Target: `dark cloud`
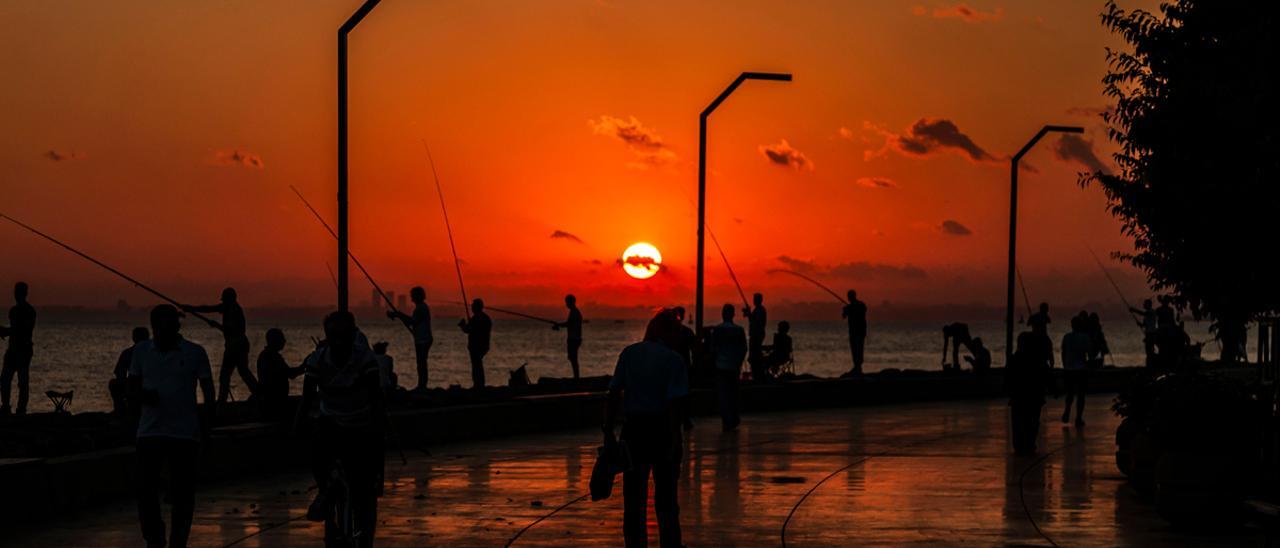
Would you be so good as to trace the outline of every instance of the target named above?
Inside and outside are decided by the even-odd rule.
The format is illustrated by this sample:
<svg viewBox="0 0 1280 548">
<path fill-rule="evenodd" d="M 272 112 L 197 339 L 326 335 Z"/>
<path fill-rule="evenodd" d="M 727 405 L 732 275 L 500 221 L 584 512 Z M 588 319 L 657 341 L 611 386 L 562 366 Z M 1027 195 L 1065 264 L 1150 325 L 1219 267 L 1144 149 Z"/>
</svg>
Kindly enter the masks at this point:
<svg viewBox="0 0 1280 548">
<path fill-rule="evenodd" d="M 563 239 L 577 243 L 584 243 L 582 239 L 575 235 L 571 233 L 561 230 L 555 230 L 550 236 L 550 238 L 555 239 Z"/>
<path fill-rule="evenodd" d="M 664 164 L 675 160 L 676 156 L 665 144 L 660 136 L 650 129 L 643 126 L 640 121 L 633 116 L 626 119 L 603 115 L 597 120 L 587 120 L 594 133 L 615 138 L 623 142 L 637 157 L 640 161 L 639 166 Z"/>
<path fill-rule="evenodd" d="M 585 260 L 584 263 L 592 265 L 597 266 L 603 265 L 603 261 L 602 261 L 598 259 L 592 259 L 590 260 Z"/>
<path fill-rule="evenodd" d="M 938 227 L 939 230 L 945 234 L 956 236 L 967 236 L 972 235 L 972 231 L 967 227 L 957 221 L 948 219 L 943 221 Z"/>
<path fill-rule="evenodd" d="M 802 153 L 792 147 L 786 139 L 782 139 L 779 143 L 772 145 L 761 145 L 757 148 L 763 156 L 771 162 L 777 165 L 788 167 L 798 170 L 807 169 L 811 171 L 814 169 L 812 162 Z"/>
<path fill-rule="evenodd" d="M 799 259 L 783 255 L 775 259 L 781 264 L 791 270 L 808 275 L 819 275 L 851 280 L 883 280 L 922 279 L 927 277 L 927 273 L 919 267 L 909 264 L 900 266 L 862 261 L 850 262 L 831 265 L 821 265 L 813 261 Z"/>
<path fill-rule="evenodd" d="M 55 162 L 61 162 L 71 160 L 80 160 L 84 158 L 83 154 L 74 151 L 66 152 L 51 149 L 41 155 L 48 159 Z"/>
<path fill-rule="evenodd" d="M 958 19 L 968 23 L 978 23 L 1001 20 L 1004 15 L 1004 9 L 999 7 L 991 11 L 984 11 L 971 7 L 964 3 L 959 3 L 951 6 L 942 5 L 931 10 L 923 6 L 917 6 L 912 9 L 913 13 L 918 16 L 929 16 L 939 19 Z"/>
<path fill-rule="evenodd" d="M 1054 145 L 1054 152 L 1058 159 L 1069 162 L 1077 162 L 1085 167 L 1091 172 L 1101 172 L 1108 175 L 1111 171 L 1104 162 L 1098 157 L 1094 149 L 1094 143 L 1078 135 L 1070 134 L 1063 134 Z"/>
<path fill-rule="evenodd" d="M 897 188 L 897 183 L 890 179 L 882 177 L 862 177 L 855 180 L 856 184 L 869 188 L 878 189 L 888 189 Z"/>
<path fill-rule="evenodd" d="M 646 268 L 653 267 L 655 266 L 660 268 L 661 266 L 653 257 L 643 256 L 630 256 L 623 259 L 619 259 L 619 262 L 634 266 L 638 266 Z"/>
<path fill-rule="evenodd" d="M 263 160 L 259 155 L 236 148 L 228 150 L 219 150 L 214 152 L 213 163 L 217 165 L 245 167 L 255 169 L 262 169 L 264 166 Z"/>
<path fill-rule="evenodd" d="M 1097 118 L 1104 114 L 1108 113 L 1112 111 L 1112 107 L 1108 106 L 1099 106 L 1095 107 L 1071 107 L 1066 110 L 1066 115 L 1091 118 Z"/>
<path fill-rule="evenodd" d="M 884 148 L 878 151 L 869 151 L 865 154 L 868 158 L 885 154 L 889 150 L 895 150 L 902 154 L 912 156 L 925 156 L 948 149 L 959 151 L 975 162 L 990 162 L 998 160 L 978 145 L 967 135 L 961 131 L 955 123 L 946 119 L 923 118 L 916 121 L 903 134 L 896 134 L 874 126 L 868 123 L 867 127 L 881 133 L 886 139 Z"/>
</svg>

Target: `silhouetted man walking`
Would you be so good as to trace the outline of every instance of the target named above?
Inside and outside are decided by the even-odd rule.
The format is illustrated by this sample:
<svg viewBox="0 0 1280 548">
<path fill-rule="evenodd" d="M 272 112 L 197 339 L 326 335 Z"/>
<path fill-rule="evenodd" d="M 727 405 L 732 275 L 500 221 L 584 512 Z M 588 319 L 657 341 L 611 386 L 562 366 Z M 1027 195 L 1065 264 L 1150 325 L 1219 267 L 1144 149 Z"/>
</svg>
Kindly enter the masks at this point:
<svg viewBox="0 0 1280 548">
<path fill-rule="evenodd" d="M 854 375 L 863 375 L 863 370 L 865 341 L 867 336 L 868 329 L 866 316 L 867 312 L 866 304 L 856 299 L 856 291 L 850 289 L 847 294 L 848 304 L 842 308 L 842 317 L 847 320 L 850 346 L 853 366 L 850 372 Z"/>
<path fill-rule="evenodd" d="M 470 358 L 473 387 L 478 390 L 485 386 L 484 357 L 490 349 L 492 322 L 490 318 L 484 311 L 484 304 L 483 299 L 473 299 L 472 308 L 472 316 L 469 322 L 464 319 L 459 322 L 459 326 L 468 336 L 467 346 Z"/>
<path fill-rule="evenodd" d="M 0 371 L 0 415 L 10 413 L 11 384 L 14 376 L 18 378 L 18 397 L 16 413 L 20 415 L 25 414 L 29 397 L 29 386 L 30 366 L 33 356 L 33 337 L 37 312 L 27 301 L 29 289 L 25 282 L 16 282 L 13 292 L 15 303 L 9 310 L 9 326 L 0 326 L 0 336 L 8 337 L 8 344 Z"/>
<path fill-rule="evenodd" d="M 756 292 L 753 296 L 753 307 L 744 307 L 743 311 L 748 323 L 748 355 L 747 359 L 751 372 L 753 381 L 762 382 L 769 379 L 763 353 L 764 340 L 766 336 L 767 326 L 767 312 L 763 304 L 763 295 Z"/>
<path fill-rule="evenodd" d="M 1052 352 L 1051 344 L 1047 336 L 1024 331 L 1018 336 L 1016 348 L 1005 370 L 1005 384 L 1009 397 L 1012 445 L 1016 453 L 1024 455 L 1035 454 L 1042 410 L 1045 403 L 1045 393 L 1049 383 L 1049 356 Z"/>
<path fill-rule="evenodd" d="M 738 412 L 738 384 L 742 363 L 747 353 L 747 344 L 746 335 L 742 327 L 733 322 L 735 313 L 733 304 L 725 304 L 722 309 L 722 323 L 714 327 L 711 332 L 711 351 L 714 357 L 716 373 L 719 410 L 721 415 L 723 431 L 729 432 L 737 428 L 740 423 Z"/>
<path fill-rule="evenodd" d="M 113 371 L 113 377 L 108 384 L 108 390 L 113 402 L 113 412 L 118 413 L 126 412 L 131 408 L 136 407 L 127 399 L 128 387 L 128 372 L 132 362 L 133 353 L 137 344 L 150 339 L 150 333 L 148 328 L 139 326 L 133 329 L 131 335 L 133 344 L 121 352 Z"/>
<path fill-rule="evenodd" d="M 228 287 L 222 291 L 220 303 L 213 305 L 184 305 L 183 310 L 188 312 L 221 314 L 222 323 L 214 326 L 222 332 L 224 339 L 224 351 L 219 372 L 218 403 L 225 403 L 230 395 L 230 384 L 233 372 L 238 372 L 242 380 L 252 395 L 256 395 L 258 388 L 257 380 L 249 368 L 249 359 L 250 345 L 246 333 L 246 319 L 242 308 L 238 303 L 236 289 Z"/>
<path fill-rule="evenodd" d="M 1071 331 L 1064 335 L 1061 345 L 1065 399 L 1065 406 L 1061 421 L 1065 424 L 1070 421 L 1072 402 L 1076 402 L 1076 426 L 1084 426 L 1083 411 L 1087 387 L 1088 357 L 1094 343 L 1087 329 L 1087 315 L 1083 313 L 1071 319 Z"/>
<path fill-rule="evenodd" d="M 643 341 L 629 346 L 620 354 L 610 385 L 603 428 L 605 445 L 614 444 L 614 424 L 619 406 L 623 408 L 626 418 L 621 435 L 630 451 L 633 467 L 623 473 L 624 509 L 623 531 L 626 546 L 647 546 L 647 520 L 648 478 L 652 471 L 654 487 L 654 504 L 662 547 L 682 547 L 677 489 L 681 455 L 681 440 L 679 401 L 688 395 L 687 373 L 682 360 L 669 346 L 679 335 L 678 324 L 672 312 L 663 310 L 649 322 Z M 733 307 L 726 305 L 731 316 Z"/>
<path fill-rule="evenodd" d="M 583 320 L 582 315 L 576 304 L 576 297 L 571 294 L 565 297 L 564 301 L 569 313 L 566 321 L 553 324 L 553 329 L 565 328 L 567 330 L 566 343 L 567 356 L 570 363 L 574 379 L 580 379 L 579 356 L 579 350 L 583 341 L 582 330 Z"/>
<path fill-rule="evenodd" d="M 180 334 L 179 310 L 169 305 L 159 305 L 151 311 L 151 321 L 154 339 L 138 343 L 134 350 L 129 372 L 131 400 L 141 405 L 136 444 L 137 470 L 137 505 L 143 536 L 148 547 L 166 546 L 165 528 L 160 505 L 161 470 L 167 465 L 169 472 L 168 497 L 172 504 L 171 527 L 167 545 L 174 547 L 186 547 L 193 516 L 200 440 L 203 426 L 208 426 L 215 400 L 211 369 L 206 352 L 200 345 L 184 340 Z M 197 383 L 203 396 L 205 422 L 201 420 L 195 392 Z"/>
<path fill-rule="evenodd" d="M 411 289 L 411 298 L 414 305 L 412 317 L 396 311 L 387 311 L 388 317 L 402 321 L 412 332 L 414 340 L 415 355 L 418 380 L 414 391 L 422 391 L 427 390 L 429 373 L 428 364 L 428 356 L 434 340 L 431 325 L 431 316 L 430 309 L 426 302 L 425 290 L 419 286 Z"/>
</svg>

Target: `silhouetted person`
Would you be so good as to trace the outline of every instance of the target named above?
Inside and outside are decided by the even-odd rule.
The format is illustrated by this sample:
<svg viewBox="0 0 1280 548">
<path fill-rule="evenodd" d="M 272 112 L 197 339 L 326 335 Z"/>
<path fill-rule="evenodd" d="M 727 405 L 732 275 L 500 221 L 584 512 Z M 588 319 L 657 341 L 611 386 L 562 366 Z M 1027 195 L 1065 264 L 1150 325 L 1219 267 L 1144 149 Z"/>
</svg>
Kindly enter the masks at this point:
<svg viewBox="0 0 1280 548">
<path fill-rule="evenodd" d="M 968 345 L 966 345 L 972 356 L 964 356 L 965 361 L 969 363 L 974 373 L 981 375 L 987 373 L 990 369 L 992 360 L 990 351 L 984 345 L 983 340 L 979 337 L 974 337 Z"/>
<path fill-rule="evenodd" d="M 694 353 L 698 346 L 697 336 L 692 329 L 685 324 L 685 309 L 681 306 L 677 306 L 672 309 L 672 313 L 677 323 L 677 332 L 671 343 L 671 347 L 681 358 L 685 366 L 689 385 L 693 384 L 695 357 Z M 691 430 L 693 426 L 689 397 L 680 398 L 679 405 L 683 425 L 686 430 Z"/>
<path fill-rule="evenodd" d="M 582 331 L 583 317 L 576 304 L 576 297 L 571 294 L 565 296 L 564 301 L 569 313 L 566 321 L 553 324 L 553 329 L 565 328 L 567 330 L 566 343 L 567 356 L 570 363 L 574 379 L 580 379 L 579 356 L 579 350 L 583 342 Z"/>
<path fill-rule="evenodd" d="M 220 404 L 226 401 L 230 395 L 230 384 L 233 372 L 238 372 L 252 396 L 258 392 L 257 380 L 249 368 L 249 360 L 250 344 L 246 334 L 247 325 L 242 307 L 238 303 L 236 289 L 228 287 L 222 291 L 219 305 L 185 305 L 182 309 L 188 312 L 207 313 L 221 313 L 222 323 L 214 326 L 222 332 L 224 339 L 224 351 L 219 373 L 218 400 Z"/>
<path fill-rule="evenodd" d="M 1046 390 L 1050 384 L 1050 367 L 1047 354 L 1052 352 L 1047 335 L 1041 335 L 1030 332 L 1024 332 L 1018 335 L 1016 348 L 1004 371 L 1006 390 L 1009 396 L 1012 442 L 1015 453 L 1027 455 L 1035 454 Z"/>
<path fill-rule="evenodd" d="M 1049 314 L 1049 304 L 1043 302 L 1039 304 L 1038 311 L 1030 316 L 1027 320 L 1027 324 L 1033 332 L 1041 334 L 1047 335 L 1047 327 L 1051 320 Z"/>
<path fill-rule="evenodd" d="M 1149 367 L 1155 363 L 1156 357 L 1156 343 L 1158 336 L 1158 321 L 1156 312 L 1150 299 L 1145 299 L 1141 310 L 1134 308 L 1130 308 L 1130 312 L 1141 315 L 1141 320 L 1139 323 L 1143 332 L 1143 340 L 1146 359 L 1146 365 Z"/>
<path fill-rule="evenodd" d="M 768 353 L 765 359 L 769 374 L 775 377 L 781 373 L 781 368 L 791 361 L 793 357 L 793 342 L 789 332 L 791 327 L 789 322 L 784 320 L 778 323 L 778 329 L 774 336 L 772 345 L 767 347 Z"/>
<path fill-rule="evenodd" d="M 763 304 L 763 295 L 756 292 L 753 296 L 753 305 L 749 307 L 744 307 L 743 312 L 748 325 L 748 352 L 747 359 L 751 372 L 753 381 L 765 381 L 770 379 L 767 373 L 767 365 L 764 359 L 763 349 L 767 328 L 767 311 Z"/>
<path fill-rule="evenodd" d="M 394 370 L 394 358 L 387 354 L 388 343 L 383 340 L 372 345 L 372 347 L 379 370 L 380 384 L 385 394 L 393 394 L 398 388 L 398 376 Z"/>
<path fill-rule="evenodd" d="M 1088 357 L 1089 368 L 1099 368 L 1105 363 L 1105 357 L 1111 353 L 1099 316 L 1096 312 L 1088 314 L 1085 320 L 1086 331 L 1090 335 L 1092 343 Z"/>
<path fill-rule="evenodd" d="M 414 307 L 412 317 L 396 311 L 387 311 L 388 318 L 401 320 L 412 332 L 414 340 L 416 371 L 418 376 L 417 385 L 413 390 L 418 392 L 427 390 L 429 374 L 428 363 L 429 353 L 434 341 L 431 323 L 431 316 L 430 309 L 426 302 L 425 290 L 421 287 L 413 287 L 410 294 Z"/>
<path fill-rule="evenodd" d="M 18 397 L 16 413 L 20 415 L 25 414 L 29 397 L 30 369 L 34 349 L 33 338 L 37 311 L 27 301 L 29 288 L 25 282 L 16 282 L 13 292 L 15 303 L 9 310 L 9 327 L 0 326 L 0 336 L 8 337 L 8 345 L 3 358 L 3 365 L 0 369 L 0 415 L 10 414 L 11 385 L 14 375 L 18 380 Z"/>
<path fill-rule="evenodd" d="M 377 362 L 372 350 L 356 343 L 357 329 L 354 316 L 347 311 L 331 312 L 324 320 L 325 341 L 306 359 L 302 409 L 309 410 L 314 421 L 313 471 L 318 485 L 318 493 L 307 513 L 308 520 L 321 521 L 331 514 L 332 495 L 330 484 L 336 463 L 341 463 L 362 546 L 372 546 L 376 526 L 378 479 L 384 458 L 382 452 L 386 415 Z M 326 538 L 334 535 L 333 524 L 326 522 Z"/>
<path fill-rule="evenodd" d="M 1175 326 L 1180 324 L 1177 312 L 1172 305 L 1172 298 L 1165 296 L 1159 296 L 1160 306 L 1156 309 L 1157 321 L 1157 328 L 1162 329 Z"/>
<path fill-rule="evenodd" d="M 1070 421 L 1072 402 L 1076 401 L 1076 426 L 1084 426 L 1083 412 L 1088 375 L 1088 356 L 1092 349 L 1093 341 L 1087 329 L 1087 314 L 1082 314 L 1071 319 L 1071 331 L 1064 336 L 1061 345 L 1065 399 L 1065 407 L 1061 419 L 1064 424 Z"/>
<path fill-rule="evenodd" d="M 281 353 L 287 343 L 283 330 L 272 328 L 265 333 L 266 345 L 259 355 L 256 364 L 259 383 L 258 395 L 260 408 L 266 417 L 274 419 L 288 416 L 290 380 L 305 373 L 305 367 L 290 367 Z"/>
<path fill-rule="evenodd" d="M 484 311 L 484 300 L 476 298 L 472 303 L 472 315 L 470 321 L 464 320 L 459 321 L 459 326 L 468 336 L 467 348 L 469 352 L 474 389 L 482 389 L 485 385 L 485 377 L 483 361 L 485 356 L 490 349 L 492 322 L 490 318 Z"/>
<path fill-rule="evenodd" d="M 842 318 L 846 319 L 848 326 L 848 331 L 852 360 L 852 368 L 849 372 L 854 375 L 863 375 L 863 370 L 865 343 L 868 331 L 866 304 L 858 300 L 856 290 L 849 290 L 847 294 L 848 302 L 842 309 Z"/>
<path fill-rule="evenodd" d="M 133 344 L 121 352 L 115 365 L 112 378 L 108 384 L 108 390 L 112 400 L 114 413 L 124 413 L 134 406 L 128 401 L 128 372 L 131 365 L 134 350 L 138 343 L 151 339 L 148 328 L 140 326 L 133 329 L 131 335 Z"/>
<path fill-rule="evenodd" d="M 944 371 L 952 369 L 959 370 L 960 366 L 959 350 L 962 345 L 969 346 L 973 339 L 970 334 L 968 324 L 957 322 L 943 326 L 944 342 L 943 355 L 942 362 Z M 951 352 L 951 362 L 947 363 L 947 356 L 949 347 Z"/>
<path fill-rule="evenodd" d="M 161 470 L 167 466 L 169 474 L 167 495 L 172 507 L 171 530 L 166 544 L 173 547 L 186 547 L 192 522 L 202 426 L 207 428 L 212 418 L 215 398 L 211 369 L 206 351 L 199 345 L 185 340 L 180 334 L 180 314 L 172 305 L 159 305 L 152 309 L 150 317 L 154 339 L 136 344 L 129 369 L 130 400 L 141 405 L 136 444 L 137 472 L 137 505 L 143 537 L 149 547 L 166 546 L 165 526 L 160 505 Z M 197 406 L 196 396 L 197 384 L 203 396 L 203 410 Z"/>
<path fill-rule="evenodd" d="M 710 348 L 714 361 L 716 372 L 717 398 L 724 431 L 732 431 L 741 423 L 738 414 L 738 385 L 742 363 L 747 354 L 747 339 L 743 328 L 733 322 L 735 314 L 733 305 L 725 304 L 722 308 L 722 323 L 713 327 L 710 336 Z"/>
<path fill-rule="evenodd" d="M 679 324 L 672 312 L 664 310 L 651 319 L 642 342 L 630 345 L 621 352 L 610 384 L 603 428 L 605 445 L 614 444 L 614 426 L 619 406 L 626 417 L 621 436 L 630 451 L 632 468 L 623 473 L 624 517 L 623 531 L 626 546 L 647 546 L 647 519 L 648 479 L 652 470 L 654 489 L 654 504 L 662 547 L 682 547 L 677 490 L 682 445 L 678 402 L 688 395 L 687 373 L 682 359 L 668 345 L 679 336 Z M 727 304 L 728 315 L 732 316 L 732 306 Z"/>
</svg>

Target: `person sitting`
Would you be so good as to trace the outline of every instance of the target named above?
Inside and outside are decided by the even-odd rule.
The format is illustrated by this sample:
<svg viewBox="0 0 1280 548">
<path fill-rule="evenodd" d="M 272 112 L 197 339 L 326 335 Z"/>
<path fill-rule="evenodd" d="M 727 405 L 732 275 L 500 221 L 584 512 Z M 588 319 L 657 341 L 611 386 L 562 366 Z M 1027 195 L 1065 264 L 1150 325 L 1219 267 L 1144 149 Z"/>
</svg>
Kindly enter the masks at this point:
<svg viewBox="0 0 1280 548">
<path fill-rule="evenodd" d="M 260 397 L 259 405 L 262 413 L 267 418 L 276 419 L 289 416 L 290 411 L 288 400 L 290 388 L 290 380 L 304 374 L 304 368 L 300 366 L 296 368 L 290 367 L 281 353 L 287 342 L 283 331 L 277 328 L 271 328 L 265 333 L 266 345 L 256 360 Z"/>
<path fill-rule="evenodd" d="M 773 337 L 773 344 L 763 347 L 767 353 L 765 359 L 770 376 L 776 377 L 780 375 L 784 366 L 793 360 L 793 341 L 789 334 L 790 326 L 789 321 L 780 321 L 778 325 L 778 330 Z"/>
<path fill-rule="evenodd" d="M 378 365 L 380 382 L 385 394 L 393 394 L 398 388 L 398 377 L 394 371 L 394 358 L 386 353 L 388 345 L 384 340 L 373 344 L 372 349 Z"/>
<path fill-rule="evenodd" d="M 992 360 L 990 351 L 985 347 L 981 337 L 974 337 L 966 346 L 972 356 L 965 356 L 964 359 L 971 367 L 975 373 L 981 375 L 987 373 L 990 369 Z"/>
</svg>

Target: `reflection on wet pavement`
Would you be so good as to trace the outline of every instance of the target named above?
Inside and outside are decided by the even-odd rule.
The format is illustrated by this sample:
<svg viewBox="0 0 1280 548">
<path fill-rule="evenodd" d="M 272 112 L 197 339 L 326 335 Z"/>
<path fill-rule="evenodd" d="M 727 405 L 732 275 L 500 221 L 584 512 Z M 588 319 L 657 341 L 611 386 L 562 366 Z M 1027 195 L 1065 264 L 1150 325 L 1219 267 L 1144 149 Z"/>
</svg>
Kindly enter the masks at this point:
<svg viewBox="0 0 1280 548">
<path fill-rule="evenodd" d="M 866 544 L 1192 545 L 1257 545 L 1261 539 L 1248 533 L 1226 536 L 1187 536 L 1171 529 L 1126 484 L 1114 465 L 1114 432 L 1118 421 L 1109 411 L 1109 397 L 1094 396 L 1083 429 L 1044 422 L 1038 457 L 1016 457 L 1010 454 L 1006 408 L 1002 401 L 952 402 L 822 410 L 747 416 L 737 434 L 721 434 L 717 420 L 704 417 L 690 436 L 679 492 L 685 541 L 691 546 L 820 546 Z M 392 453 L 387 464 L 388 486 L 380 507 L 379 546 L 515 546 L 621 545 L 621 494 L 595 504 L 585 497 L 599 432 L 582 431 L 437 447 L 431 456 L 411 449 L 407 467 Z M 311 495 L 309 475 L 302 466 L 297 473 L 250 479 L 238 485 L 204 489 L 198 499 L 192 546 L 317 546 L 323 527 L 301 519 Z M 9 540 L 20 546 L 136 546 L 141 540 L 131 502 L 73 516 L 44 531 Z M 651 538 L 658 538 L 650 509 Z"/>
</svg>

